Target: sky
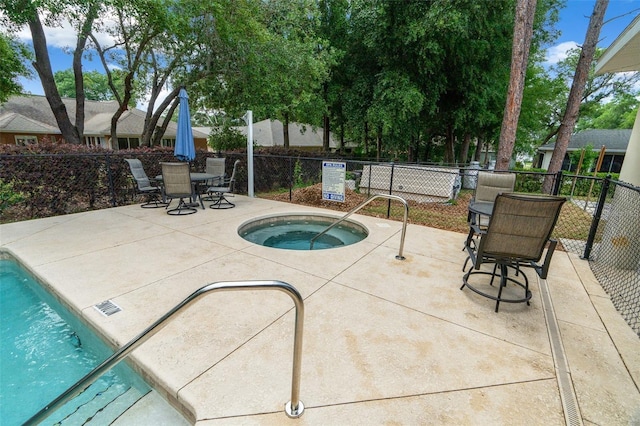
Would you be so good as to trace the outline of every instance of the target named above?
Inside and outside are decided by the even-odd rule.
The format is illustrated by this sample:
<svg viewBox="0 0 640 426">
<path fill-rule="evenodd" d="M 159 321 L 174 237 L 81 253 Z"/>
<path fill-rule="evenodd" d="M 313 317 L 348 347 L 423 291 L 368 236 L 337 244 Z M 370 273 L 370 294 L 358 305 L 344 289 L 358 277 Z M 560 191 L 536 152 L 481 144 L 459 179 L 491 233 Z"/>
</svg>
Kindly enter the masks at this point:
<svg viewBox="0 0 640 426">
<path fill-rule="evenodd" d="M 560 18 L 556 27 L 561 33 L 553 45 L 547 47 L 547 60 L 546 65 L 552 65 L 566 57 L 566 51 L 582 44 L 584 41 L 591 13 L 595 4 L 595 0 L 567 0 L 566 5 L 560 12 Z M 640 12 L 640 0 L 610 0 L 600 35 L 599 47 L 607 48 L 619 36 L 626 27 Z M 72 57 L 64 51 L 69 50 L 69 46 L 74 46 L 76 41 L 73 31 L 63 28 L 46 28 L 46 33 L 53 72 L 71 68 Z M 36 77 L 32 80 L 23 79 L 20 81 L 27 93 L 42 95 L 44 94 L 40 81 Z M 85 61 L 83 65 L 85 71 L 97 70 L 102 71 L 102 65 L 97 61 Z M 30 42 L 30 33 L 26 28 L 20 35 L 21 39 L 26 42 Z M 145 109 L 145 105 L 138 105 L 139 108 Z"/>
</svg>

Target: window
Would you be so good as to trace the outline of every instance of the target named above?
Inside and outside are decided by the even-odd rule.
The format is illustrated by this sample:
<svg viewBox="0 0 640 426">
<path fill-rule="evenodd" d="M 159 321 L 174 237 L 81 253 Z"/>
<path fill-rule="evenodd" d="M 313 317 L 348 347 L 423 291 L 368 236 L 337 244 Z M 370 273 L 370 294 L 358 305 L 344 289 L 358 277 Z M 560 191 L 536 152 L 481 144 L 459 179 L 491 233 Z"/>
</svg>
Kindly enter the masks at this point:
<svg viewBox="0 0 640 426">
<path fill-rule="evenodd" d="M 131 149 L 139 147 L 139 138 L 125 138 L 119 137 L 118 140 L 118 149 Z"/>
<path fill-rule="evenodd" d="M 103 137 L 88 136 L 86 137 L 85 138 L 85 143 L 87 147 L 105 147 L 106 145 Z"/>
<path fill-rule="evenodd" d="M 21 146 L 33 145 L 38 143 L 37 137 L 32 135 L 15 135 L 15 137 L 16 145 Z"/>
<path fill-rule="evenodd" d="M 175 147 L 175 139 L 162 139 L 161 144 L 161 146 L 166 147 Z"/>
</svg>

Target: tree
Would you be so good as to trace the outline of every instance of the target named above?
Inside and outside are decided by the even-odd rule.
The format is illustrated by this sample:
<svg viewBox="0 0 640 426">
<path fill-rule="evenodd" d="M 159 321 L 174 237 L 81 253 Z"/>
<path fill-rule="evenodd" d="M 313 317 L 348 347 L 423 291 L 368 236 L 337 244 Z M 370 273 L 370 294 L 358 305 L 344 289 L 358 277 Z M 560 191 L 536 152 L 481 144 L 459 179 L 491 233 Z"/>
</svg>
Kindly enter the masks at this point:
<svg viewBox="0 0 640 426">
<path fill-rule="evenodd" d="M 11 95 L 20 94 L 22 91 L 22 87 L 17 80 L 19 76 L 29 76 L 30 72 L 24 64 L 24 61 L 29 59 L 30 55 L 25 45 L 18 42 L 10 36 L 0 33 L 0 56 L 3 60 L 0 60 L 0 103 L 6 102 Z"/>
<path fill-rule="evenodd" d="M 496 170 L 508 170 L 513 151 L 521 108 L 531 41 L 533 34 L 533 28 L 536 4 L 536 0 L 517 0 L 516 6 L 511 65 L 509 85 L 500 136 L 496 164 Z"/>
<path fill-rule="evenodd" d="M 598 104 L 594 109 L 593 114 L 589 117 L 585 117 L 581 116 L 576 126 L 578 130 L 591 129 L 632 129 L 635 121 L 640 103 L 640 90 L 627 92 L 617 92 L 609 102 Z"/>
<path fill-rule="evenodd" d="M 44 92 L 63 138 L 67 143 L 78 144 L 82 143 L 82 138 L 84 122 L 84 95 L 81 64 L 82 54 L 87 40 L 86 31 L 92 26 L 94 18 L 98 16 L 101 3 L 96 0 L 77 2 L 73 0 L 30 2 L 22 2 L 18 7 L 12 0 L 0 0 L 0 9 L 3 13 L 3 21 L 15 28 L 28 24 L 32 37 L 35 60 L 32 64 L 36 71 L 42 83 Z M 78 38 L 74 53 L 73 67 L 76 81 L 76 110 L 75 125 L 70 119 L 54 80 L 48 50 L 46 37 L 40 15 L 46 16 L 46 25 L 59 25 L 60 20 L 65 16 L 71 22 L 76 24 L 78 29 Z"/>
<path fill-rule="evenodd" d="M 593 12 L 590 19 L 584 43 L 581 50 L 581 54 L 577 65 L 564 116 L 558 132 L 556 142 L 549 166 L 548 173 L 557 173 L 561 168 L 570 138 L 577 120 L 581 101 L 589 73 L 589 69 L 593 61 L 597 43 L 606 10 L 609 0 L 596 0 Z M 553 182 L 550 176 L 547 176 L 543 184 L 543 192 L 547 193 L 551 192 Z"/>
<path fill-rule="evenodd" d="M 86 99 L 96 101 L 109 101 L 115 99 L 109 84 L 107 75 L 98 71 L 94 70 L 83 73 L 84 86 Z M 54 80 L 62 97 L 74 98 L 76 94 L 76 85 L 74 73 L 72 69 L 54 72 Z M 112 70 L 115 88 L 121 88 L 124 86 L 123 75 L 117 70 Z M 129 106 L 136 106 L 137 100 L 134 95 L 130 101 Z"/>
</svg>

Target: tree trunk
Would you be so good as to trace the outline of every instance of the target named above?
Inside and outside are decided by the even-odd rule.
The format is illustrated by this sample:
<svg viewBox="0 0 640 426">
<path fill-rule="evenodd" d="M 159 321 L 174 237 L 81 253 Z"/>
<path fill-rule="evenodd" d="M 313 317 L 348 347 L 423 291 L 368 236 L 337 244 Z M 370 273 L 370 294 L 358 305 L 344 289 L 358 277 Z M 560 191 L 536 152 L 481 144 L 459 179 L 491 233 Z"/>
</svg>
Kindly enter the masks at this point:
<svg viewBox="0 0 640 426">
<path fill-rule="evenodd" d="M 368 123 L 366 120 L 364 123 L 364 150 L 365 158 L 369 157 L 368 156 L 369 151 L 368 140 Z"/>
<path fill-rule="evenodd" d="M 283 129 L 283 141 L 284 147 L 288 149 L 290 147 L 289 132 L 289 127 L 288 129 L 289 121 L 289 114 L 285 112 L 284 116 Z"/>
<path fill-rule="evenodd" d="M 536 0 L 517 0 L 516 9 L 509 85 L 500 136 L 496 165 L 496 170 L 508 170 L 514 147 L 519 116 L 521 109 L 522 100 L 531 41 L 533 32 L 533 24 L 536 6 Z"/>
<path fill-rule="evenodd" d="M 83 75 L 82 66 L 82 56 L 95 19 L 98 13 L 98 7 L 95 2 L 90 4 L 85 20 L 82 25 L 81 31 L 78 37 L 75 49 L 73 55 L 73 60 L 72 64 L 74 75 L 76 98 L 76 107 L 75 124 L 81 143 L 84 137 L 85 105 L 85 96 Z"/>
<path fill-rule="evenodd" d="M 462 164 L 467 164 L 468 162 L 468 156 L 471 139 L 471 137 L 470 133 L 466 132 L 464 135 L 461 150 L 459 162 Z"/>
<path fill-rule="evenodd" d="M 548 171 L 551 175 L 546 176 L 543 185 L 543 193 L 551 193 L 553 185 L 552 176 L 560 171 L 573 130 L 579 114 L 579 108 L 598 40 L 604 17 L 609 1 L 610 0 L 597 0 L 592 14 L 589 23 L 585 39 L 577 65 L 564 116 L 557 134 L 556 142 L 549 166 Z"/>
<path fill-rule="evenodd" d="M 445 156 L 444 161 L 448 164 L 453 164 L 455 161 L 454 145 L 455 141 L 455 136 L 452 125 L 447 126 L 447 131 L 445 145 Z"/>
<path fill-rule="evenodd" d="M 54 79 L 47 47 L 46 37 L 43 30 L 42 24 L 37 14 L 38 13 L 34 13 L 33 18 L 29 21 L 29 25 L 32 36 L 34 50 L 36 60 L 33 65 L 37 72 L 41 81 L 45 95 L 63 137 L 67 143 L 76 144 L 80 144 L 81 140 L 77 128 L 71 123 L 68 113 L 59 93 Z"/>
<path fill-rule="evenodd" d="M 478 137 L 477 140 L 476 149 L 474 155 L 474 161 L 478 161 L 479 163 L 481 155 L 483 146 L 483 139 L 482 137 Z"/>
<path fill-rule="evenodd" d="M 330 148 L 330 120 L 328 115 L 324 113 L 323 120 L 323 151 L 325 152 L 329 152 Z"/>
<path fill-rule="evenodd" d="M 330 120 L 327 112 L 323 114 L 323 152 L 329 152 L 330 148 Z M 323 92 L 325 103 L 328 103 L 327 98 L 328 100 L 328 85 L 326 82 L 323 86 Z"/>
<path fill-rule="evenodd" d="M 160 145 L 167 128 L 175 111 L 179 105 L 179 99 L 177 96 L 180 88 L 178 87 L 174 90 L 175 96 L 173 92 L 166 98 L 158 109 L 153 115 L 152 119 L 153 125 L 149 126 L 149 127 L 154 129 L 151 139 L 149 141 L 150 146 Z M 157 127 L 157 123 L 162 116 L 159 111 L 160 109 L 165 110 L 169 103 L 172 104 L 164 116 L 164 119 L 161 125 Z M 167 103 L 167 105 L 163 104 Z"/>
<path fill-rule="evenodd" d="M 382 136 L 381 138 L 381 129 L 378 129 L 376 136 L 376 161 L 379 162 L 380 162 L 381 155 Z"/>
</svg>

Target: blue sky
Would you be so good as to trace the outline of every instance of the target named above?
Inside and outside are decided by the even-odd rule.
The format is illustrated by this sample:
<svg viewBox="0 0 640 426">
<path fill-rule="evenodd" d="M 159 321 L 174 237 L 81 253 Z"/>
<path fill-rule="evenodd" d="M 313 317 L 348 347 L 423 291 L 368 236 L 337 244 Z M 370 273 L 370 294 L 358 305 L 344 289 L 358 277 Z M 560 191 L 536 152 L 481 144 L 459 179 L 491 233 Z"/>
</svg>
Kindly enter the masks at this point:
<svg viewBox="0 0 640 426">
<path fill-rule="evenodd" d="M 564 58 L 564 53 L 567 49 L 583 44 L 590 16 L 596 0 L 567 0 L 566 5 L 560 12 L 560 18 L 557 28 L 562 33 L 553 45 L 548 47 L 547 54 L 548 63 L 552 64 Z M 601 31 L 599 46 L 605 48 L 609 46 L 640 11 L 640 0 L 610 0 L 605 17 L 605 23 Z M 71 55 L 64 53 L 66 47 L 75 45 L 75 39 L 73 31 L 62 28 L 46 30 L 53 70 L 54 72 L 71 68 Z M 37 78 L 33 80 L 20 80 L 26 92 L 43 95 L 42 86 Z M 84 69 L 88 71 L 93 70 L 102 71 L 102 65 L 97 61 L 84 61 Z M 25 29 L 21 34 L 23 40 L 29 41 L 30 37 L 29 31 Z"/>
</svg>

